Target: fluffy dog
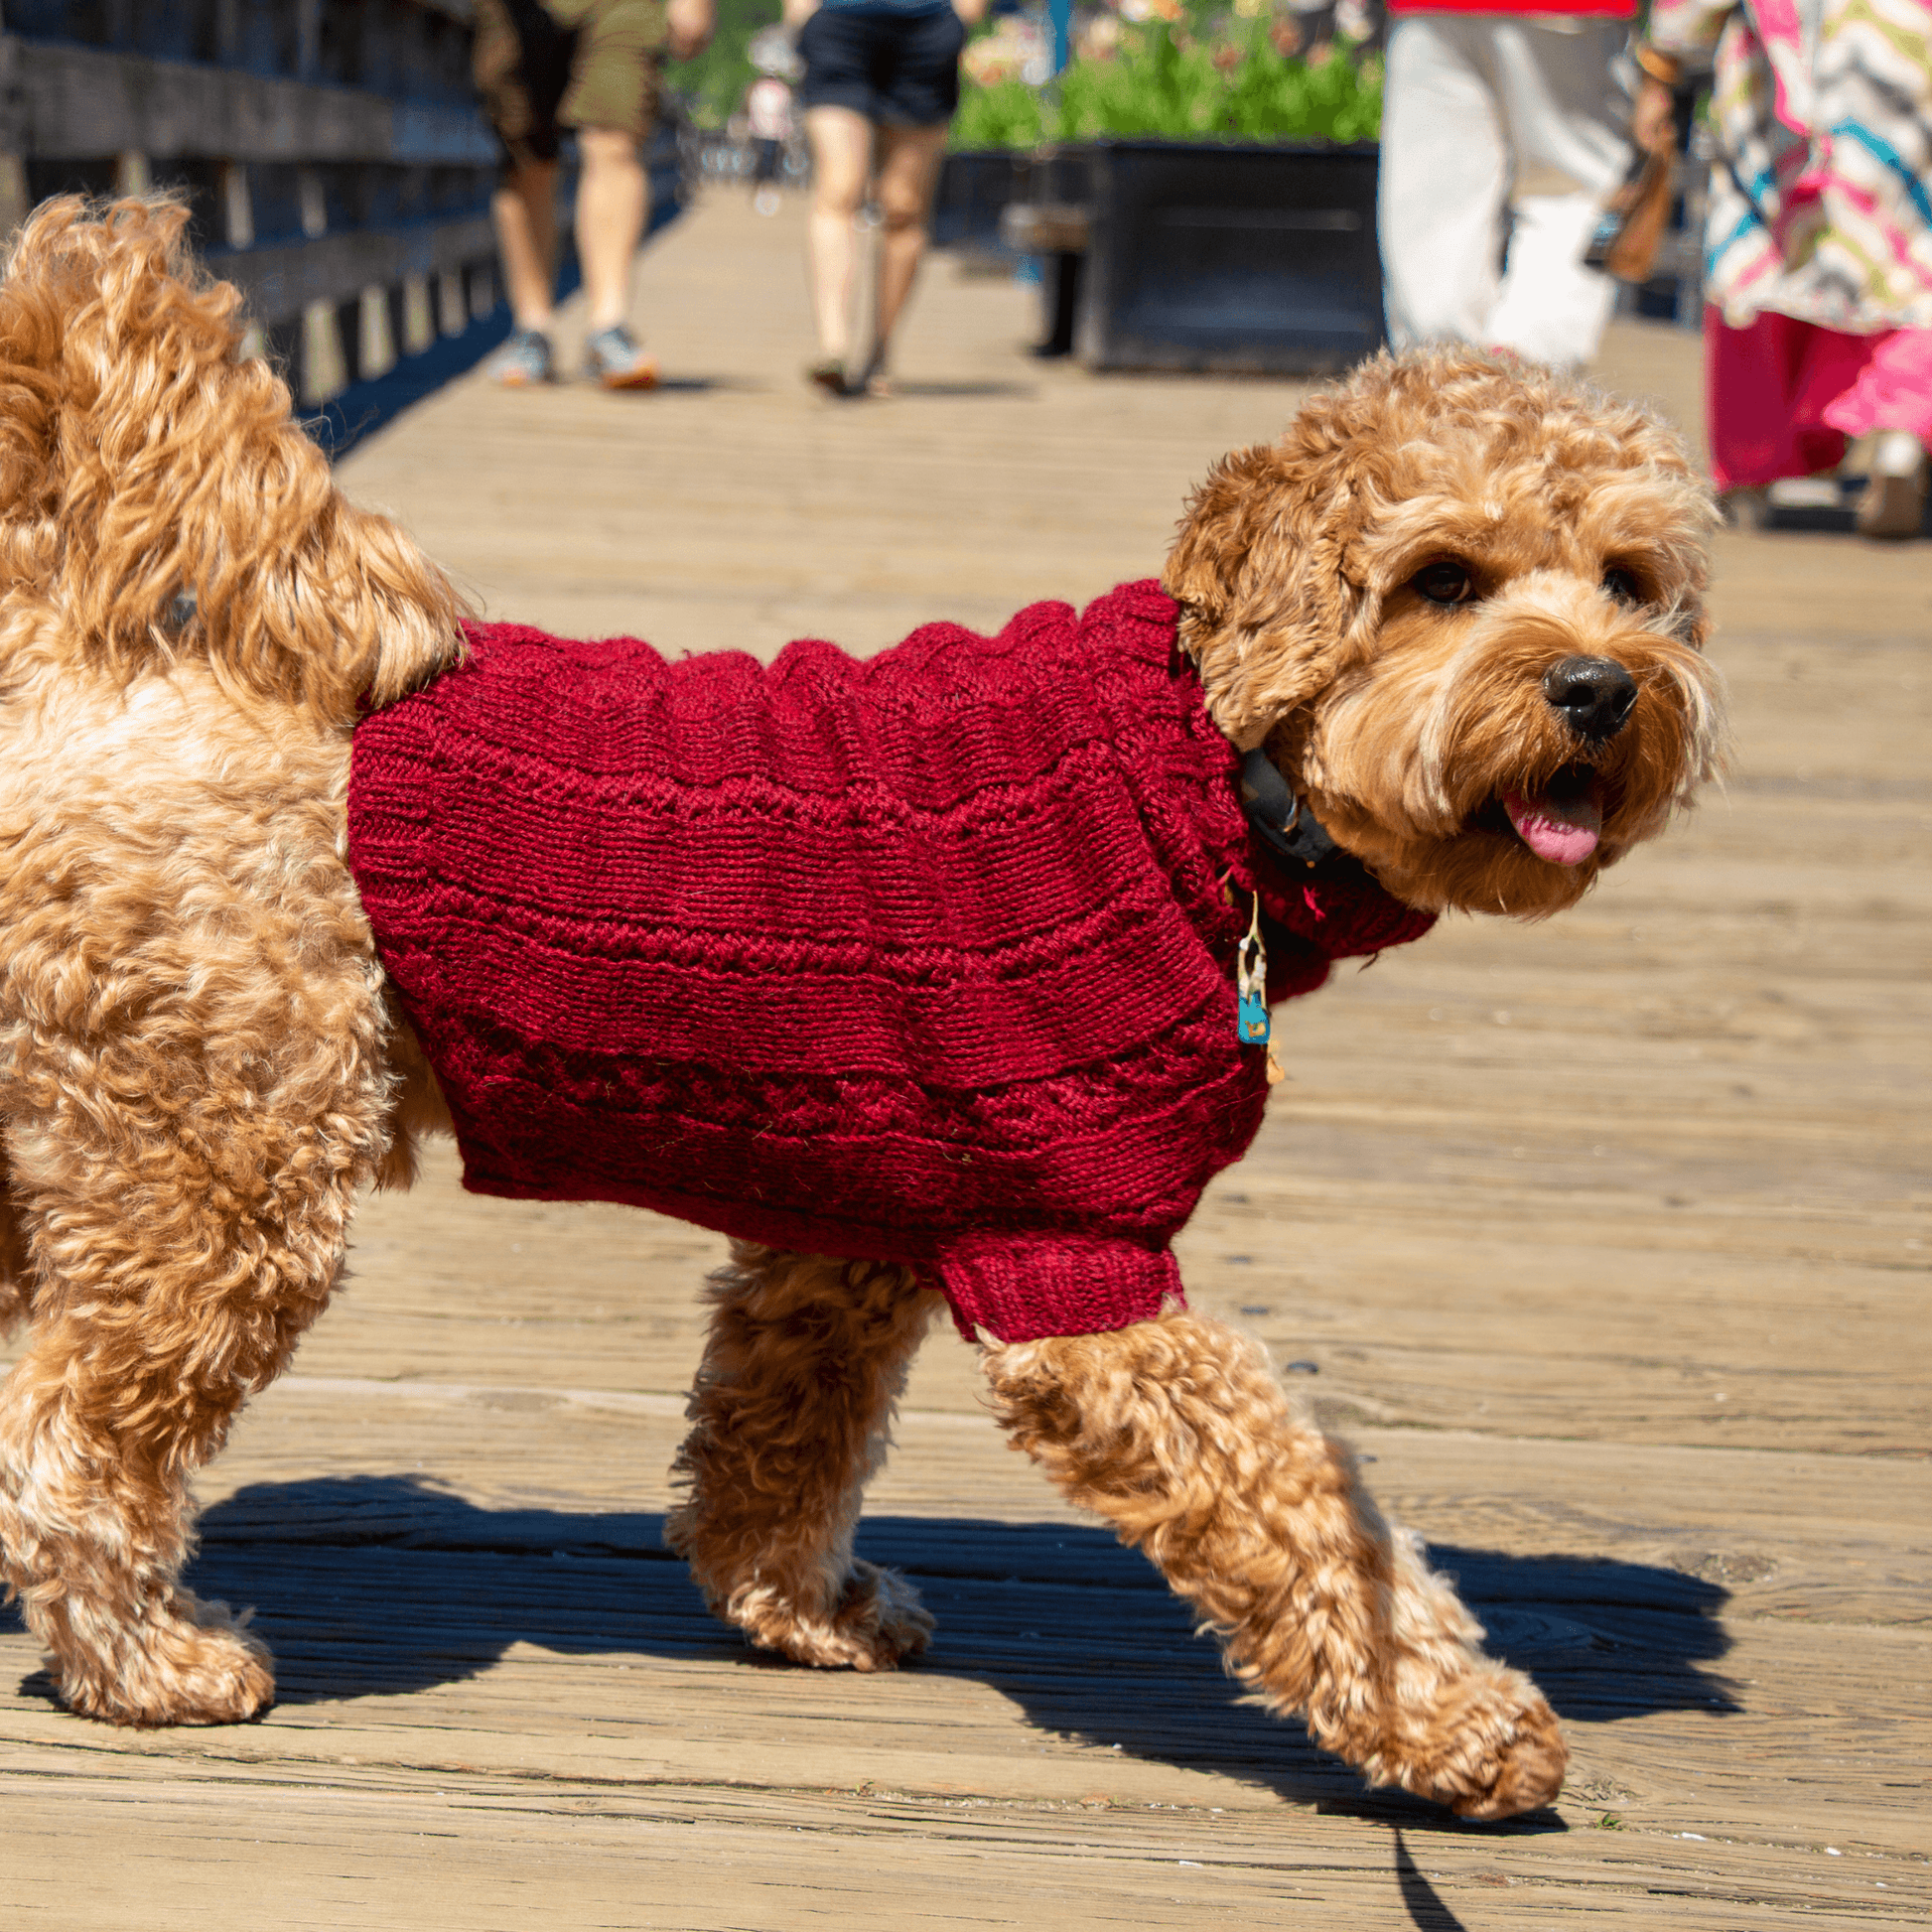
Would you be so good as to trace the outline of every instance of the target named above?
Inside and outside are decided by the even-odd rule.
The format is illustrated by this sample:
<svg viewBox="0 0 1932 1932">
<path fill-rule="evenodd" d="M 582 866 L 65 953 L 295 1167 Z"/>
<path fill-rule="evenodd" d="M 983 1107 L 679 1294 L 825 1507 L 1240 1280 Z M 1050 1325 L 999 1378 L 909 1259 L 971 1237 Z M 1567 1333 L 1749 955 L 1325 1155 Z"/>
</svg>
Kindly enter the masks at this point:
<svg viewBox="0 0 1932 1932">
<path fill-rule="evenodd" d="M 1189 504 L 1164 578 L 1074 614 L 1041 606 L 990 640 L 935 625 L 869 665 L 798 645 L 772 670 L 471 627 L 448 582 L 391 523 L 344 502 L 266 364 L 240 358 L 235 296 L 185 261 L 178 207 L 62 202 L 27 224 L 0 296 L 0 1314 L 32 1325 L 0 1400 L 0 1535 L 7 1575 L 74 1712 L 128 1725 L 241 1722 L 272 1700 L 271 1658 L 257 1637 L 177 1581 L 192 1539 L 189 1480 L 330 1299 L 358 1191 L 408 1181 L 419 1136 L 455 1124 L 472 1185 L 662 1204 L 740 1237 L 715 1301 L 670 1532 L 714 1607 L 760 1643 L 808 1664 L 890 1669 L 932 1628 L 906 1583 L 852 1556 L 862 1485 L 880 1461 L 904 1369 L 942 1293 L 976 1341 L 1010 1440 L 1151 1559 L 1223 1639 L 1230 1669 L 1366 1775 L 1494 1818 L 1553 1799 L 1566 1757 L 1552 1711 L 1364 1492 L 1348 1452 L 1292 1408 L 1253 1341 L 1182 1307 L 1167 1244 L 1209 1175 L 1253 1135 L 1265 1082 L 1249 932 L 1271 940 L 1268 994 L 1308 990 L 1334 956 L 1412 937 L 1445 907 L 1539 917 L 1568 905 L 1709 777 L 1722 751 L 1716 684 L 1700 653 L 1709 504 L 1671 434 L 1641 412 L 1457 349 L 1374 363 L 1311 401 L 1283 439 L 1222 462 Z M 587 871 L 623 864 L 622 944 L 565 945 L 567 918 L 461 882 L 424 894 L 410 854 L 444 820 L 541 842 L 570 787 L 603 783 L 619 739 L 686 721 L 622 778 L 648 821 Z M 534 1059 L 511 1009 L 542 949 L 617 955 L 627 990 Z M 518 721 L 580 686 L 595 697 L 575 762 L 500 782 L 470 706 L 507 689 Z M 749 1027 L 688 997 L 697 970 L 803 1004 L 800 1025 Z M 727 922 L 671 819 L 769 894 Z M 843 841 L 866 856 L 835 894 L 819 876 Z M 1049 907 L 1031 924 L 1010 902 L 1023 872 Z M 504 1004 L 482 998 L 512 940 Z"/>
</svg>

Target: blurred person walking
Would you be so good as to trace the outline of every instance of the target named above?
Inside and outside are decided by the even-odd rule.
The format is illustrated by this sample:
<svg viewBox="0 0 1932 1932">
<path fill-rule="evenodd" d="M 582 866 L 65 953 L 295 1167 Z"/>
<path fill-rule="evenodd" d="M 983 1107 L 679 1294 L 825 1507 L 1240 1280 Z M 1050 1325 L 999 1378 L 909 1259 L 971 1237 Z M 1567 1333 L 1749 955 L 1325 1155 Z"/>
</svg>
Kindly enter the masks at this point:
<svg viewBox="0 0 1932 1932">
<path fill-rule="evenodd" d="M 1631 157 L 1629 89 L 1618 71 L 1636 0 L 1516 0 L 1505 12 L 1491 0 L 1391 0 L 1377 209 L 1388 329 L 1396 348 L 1449 337 L 1565 368 L 1592 360 L 1614 302 L 1614 283 L 1584 260 L 1604 205 L 1624 180 Z"/>
<path fill-rule="evenodd" d="M 585 372 L 613 390 L 650 387 L 658 367 L 625 327 L 631 267 L 648 212 L 648 185 L 641 154 L 655 124 L 664 57 L 689 58 L 703 50 L 714 28 L 713 0 L 474 0 L 474 77 L 503 155 L 492 212 L 514 323 L 514 333 L 490 364 L 496 379 L 510 387 L 544 383 L 554 379 L 553 332 L 557 245 L 555 203 L 561 137 L 566 128 L 577 133 L 580 163 L 574 229 L 590 314 Z"/>
<path fill-rule="evenodd" d="M 1932 6 L 1925 0 L 1653 0 L 1638 110 L 1640 130 L 1670 112 L 1672 87 L 1715 57 L 1713 119 L 1718 148 L 1707 216 L 1706 405 L 1714 478 L 1738 514 L 1755 511 L 1764 485 L 1838 466 L 1852 438 L 1873 437 L 1867 483 L 1858 510 L 1859 527 L 1871 537 L 1911 536 L 1922 526 L 1932 429 Z"/>
<path fill-rule="evenodd" d="M 792 90 L 782 75 L 764 70 L 747 89 L 743 110 L 755 155 L 753 171 L 754 207 L 759 214 L 774 215 L 780 205 L 776 186 L 781 176 L 785 145 L 792 135 Z"/>
<path fill-rule="evenodd" d="M 808 230 L 808 268 L 819 353 L 807 377 L 837 397 L 885 393 L 891 342 L 926 244 L 927 226 L 949 123 L 959 100 L 958 61 L 970 28 L 983 16 L 987 0 L 784 0 L 784 19 L 797 30 L 796 47 L 804 68 L 800 96 L 814 176 Z M 858 251 L 855 224 L 871 180 L 881 218 L 874 331 L 865 367 L 853 368 L 854 288 Z"/>
</svg>

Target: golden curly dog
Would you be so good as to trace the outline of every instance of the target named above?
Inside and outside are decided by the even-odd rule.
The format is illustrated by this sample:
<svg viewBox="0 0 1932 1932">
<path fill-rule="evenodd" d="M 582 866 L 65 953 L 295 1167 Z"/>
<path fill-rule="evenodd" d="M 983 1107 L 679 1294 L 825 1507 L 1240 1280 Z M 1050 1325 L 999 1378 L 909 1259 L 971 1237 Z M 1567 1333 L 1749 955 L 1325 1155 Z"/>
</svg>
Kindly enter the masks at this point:
<svg viewBox="0 0 1932 1932">
<path fill-rule="evenodd" d="M 257 1637 L 177 1581 L 192 1542 L 191 1473 L 218 1449 L 242 1402 L 281 1371 L 336 1285 L 357 1193 L 410 1180 L 417 1137 L 449 1123 L 387 982 L 343 852 L 351 733 L 359 717 L 435 680 L 463 656 L 459 596 L 394 524 L 345 502 L 267 363 L 240 357 L 235 296 L 186 260 L 182 209 L 163 201 L 43 207 L 17 240 L 0 300 L 0 1314 L 32 1326 L 0 1399 L 0 1534 L 6 1573 L 74 1712 L 130 1725 L 247 1721 L 272 1701 L 271 1656 Z M 1700 654 L 1710 506 L 1674 436 L 1651 417 L 1541 372 L 1445 349 L 1372 363 L 1310 401 L 1283 438 L 1220 463 L 1188 506 L 1165 576 L 1214 723 L 1240 753 L 1261 749 L 1311 815 L 1407 905 L 1543 916 L 1570 904 L 1712 774 L 1723 752 L 1718 684 Z M 1566 1761 L 1556 1718 L 1529 1680 L 1483 1655 L 1480 1629 L 1411 1536 L 1380 1518 L 1346 1449 L 1296 1412 L 1251 1338 L 1173 1308 L 1116 1332 L 982 1345 L 984 1368 L 1011 1441 L 1150 1558 L 1223 1639 L 1230 1670 L 1368 1777 L 1490 1819 L 1551 1801 Z M 804 1662 L 884 1669 L 922 1647 L 932 1624 L 903 1581 L 852 1557 L 852 1530 L 909 1359 L 937 1300 L 914 1268 L 741 1246 L 720 1278 L 671 1533 L 715 1606 L 763 1644 Z"/>
</svg>

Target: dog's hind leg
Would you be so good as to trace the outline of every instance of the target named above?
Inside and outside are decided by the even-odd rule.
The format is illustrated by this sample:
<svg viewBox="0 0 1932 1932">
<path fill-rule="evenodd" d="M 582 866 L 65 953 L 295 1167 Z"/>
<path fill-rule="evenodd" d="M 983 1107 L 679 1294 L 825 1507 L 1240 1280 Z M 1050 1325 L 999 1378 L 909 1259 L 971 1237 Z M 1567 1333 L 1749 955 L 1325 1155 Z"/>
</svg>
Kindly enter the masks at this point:
<svg viewBox="0 0 1932 1932">
<path fill-rule="evenodd" d="M 688 1409 L 692 1427 L 674 1468 L 687 1493 L 667 1523 L 667 1540 L 686 1559 L 712 1609 L 764 1646 L 805 1664 L 887 1670 L 925 1647 L 933 1623 L 901 1577 L 852 1555 L 864 1484 L 885 1459 L 893 1414 L 910 1361 L 937 1303 L 906 1267 L 780 1252 L 737 1243 L 732 1263 L 709 1284 L 713 1310 L 707 1350 Z"/>
<path fill-rule="evenodd" d="M 0 1101 L 8 1118 L 12 1196 L 29 1223 L 37 1275 L 27 1347 L 0 1389 L 0 1561 L 72 1710 L 122 1724 L 226 1723 L 257 1715 L 273 1695 L 268 1650 L 219 1604 L 201 1602 L 177 1581 L 192 1544 L 191 1474 L 219 1449 L 245 1398 L 275 1377 L 336 1285 L 353 1195 L 376 1172 L 393 1088 L 382 1059 L 387 1021 L 360 907 L 333 850 L 337 816 L 326 797 L 266 795 L 262 755 L 242 764 L 254 788 L 146 800 L 134 782 L 72 822 L 22 848 L 0 900 Z"/>
<path fill-rule="evenodd" d="M 7 1585 L 19 1594 L 29 1627 L 48 1647 L 64 1701 L 78 1713 L 131 1725 L 238 1722 L 259 1714 L 274 1694 L 270 1653 L 221 1603 L 201 1601 L 176 1580 L 193 1546 L 191 1473 L 219 1449 L 246 1396 L 273 1378 L 328 1298 L 340 1266 L 350 1199 L 373 1163 L 355 1147 L 355 1104 L 280 1110 L 267 1066 L 251 1115 L 238 1123 L 212 1118 L 216 1097 L 132 1092 L 101 1055 L 40 1123 L 16 1140 L 42 1267 L 28 1347 L 0 1391 L 0 1535 Z"/>
<path fill-rule="evenodd" d="M 234 1723 L 260 1714 L 274 1694 L 270 1653 L 221 1603 L 201 1601 L 176 1580 L 193 1546 L 191 1472 L 218 1449 L 246 1396 L 276 1375 L 329 1295 L 340 1265 L 350 1198 L 372 1164 L 356 1147 L 354 1104 L 279 1112 L 273 1090 L 258 1093 L 251 1118 L 221 1123 L 183 1093 L 142 1097 L 97 1062 L 71 1096 L 19 1140 L 42 1270 L 29 1345 L 0 1392 L 0 1535 L 7 1585 L 20 1595 L 29 1628 L 47 1644 L 65 1703 L 81 1714 L 129 1725 Z"/>
<path fill-rule="evenodd" d="M 1480 1652 L 1481 1631 L 1445 1579 L 1429 1572 L 1414 1538 L 1388 1528 L 1361 1486 L 1349 1452 L 1295 1415 L 1258 1346 L 1225 1325 L 1183 1311 L 1111 1333 L 986 1347 L 984 1362 L 1009 1435 L 1079 1503 L 1110 1519 L 1122 1540 L 1144 1551 L 1222 1638 L 1230 1671 L 1280 1710 L 1304 1715 L 1316 1741 L 1380 1783 L 1394 1783 L 1477 1818 L 1503 1817 L 1552 1801 L 1560 1790 L 1566 1755 L 1554 1713 L 1527 1678 Z"/>
</svg>

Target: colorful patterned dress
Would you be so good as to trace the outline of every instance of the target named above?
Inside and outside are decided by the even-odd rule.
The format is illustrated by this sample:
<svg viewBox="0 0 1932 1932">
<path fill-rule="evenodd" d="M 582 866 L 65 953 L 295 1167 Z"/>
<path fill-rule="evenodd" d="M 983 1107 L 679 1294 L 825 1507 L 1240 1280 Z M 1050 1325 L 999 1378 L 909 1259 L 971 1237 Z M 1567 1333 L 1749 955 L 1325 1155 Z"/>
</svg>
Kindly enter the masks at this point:
<svg viewBox="0 0 1932 1932">
<path fill-rule="evenodd" d="M 1721 487 L 1753 484 L 1829 467 L 1842 457 L 1846 437 L 1896 428 L 1932 440 L 1932 0 L 1655 0 L 1649 28 L 1653 45 L 1688 61 L 1715 56 L 1713 109 L 1719 146 L 1707 220 L 1707 315 L 1714 469 Z"/>
</svg>

